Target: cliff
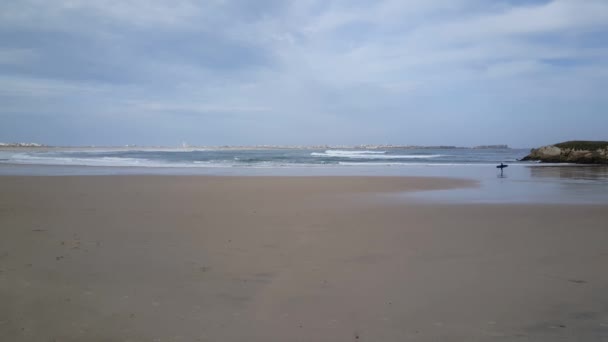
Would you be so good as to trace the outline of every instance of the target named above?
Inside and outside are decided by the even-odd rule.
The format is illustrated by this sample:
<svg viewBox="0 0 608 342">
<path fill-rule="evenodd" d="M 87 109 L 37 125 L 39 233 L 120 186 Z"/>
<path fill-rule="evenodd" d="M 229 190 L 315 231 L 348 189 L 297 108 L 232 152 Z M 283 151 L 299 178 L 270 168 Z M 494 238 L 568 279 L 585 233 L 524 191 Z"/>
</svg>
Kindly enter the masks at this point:
<svg viewBox="0 0 608 342">
<path fill-rule="evenodd" d="M 536 161 L 552 163 L 567 163 L 590 164 L 608 164 L 608 141 L 568 141 L 531 150 L 530 154 L 522 159 L 524 161 Z"/>
</svg>

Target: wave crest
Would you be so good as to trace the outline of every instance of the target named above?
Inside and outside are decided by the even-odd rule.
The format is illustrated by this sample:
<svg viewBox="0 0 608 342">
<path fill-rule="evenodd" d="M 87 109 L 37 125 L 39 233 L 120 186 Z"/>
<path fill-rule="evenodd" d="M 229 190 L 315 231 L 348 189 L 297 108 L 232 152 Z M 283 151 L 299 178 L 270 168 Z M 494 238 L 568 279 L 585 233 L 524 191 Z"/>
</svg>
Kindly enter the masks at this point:
<svg viewBox="0 0 608 342">
<path fill-rule="evenodd" d="M 386 151 L 370 151 L 332 150 L 328 150 L 324 152 L 312 152 L 311 156 L 317 157 L 334 158 L 364 159 L 426 159 L 443 157 L 445 155 L 435 154 L 426 154 L 396 155 L 386 154 Z"/>
</svg>

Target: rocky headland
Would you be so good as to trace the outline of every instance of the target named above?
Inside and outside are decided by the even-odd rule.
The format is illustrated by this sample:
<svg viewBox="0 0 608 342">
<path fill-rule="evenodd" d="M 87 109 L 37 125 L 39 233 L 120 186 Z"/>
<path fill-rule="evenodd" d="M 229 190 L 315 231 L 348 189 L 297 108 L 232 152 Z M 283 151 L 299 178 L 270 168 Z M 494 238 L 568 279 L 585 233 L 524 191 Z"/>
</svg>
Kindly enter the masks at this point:
<svg viewBox="0 0 608 342">
<path fill-rule="evenodd" d="M 551 145 L 545 146 L 531 150 L 530 154 L 523 158 L 522 161 L 537 161 L 549 163 L 566 163 L 589 164 L 608 164 L 608 141 L 569 141 Z"/>
</svg>

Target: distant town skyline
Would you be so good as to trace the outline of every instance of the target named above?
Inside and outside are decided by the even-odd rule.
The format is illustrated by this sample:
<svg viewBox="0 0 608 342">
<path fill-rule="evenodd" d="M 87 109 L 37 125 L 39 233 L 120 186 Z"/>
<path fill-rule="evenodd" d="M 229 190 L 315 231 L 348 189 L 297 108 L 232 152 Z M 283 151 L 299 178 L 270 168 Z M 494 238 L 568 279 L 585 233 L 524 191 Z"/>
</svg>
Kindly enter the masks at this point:
<svg viewBox="0 0 608 342">
<path fill-rule="evenodd" d="M 354 145 L 365 144 L 474 146 L 500 144 L 525 148 L 572 140 L 607 140 L 608 114 L 608 1 L 597 0 L 405 1 L 390 0 L 380 1 L 219 1 L 157 0 L 105 1 L 63 0 L 44 2 L 26 0 L 0 3 L 0 142 L 32 142 L 50 145 L 144 145 L 180 146 L 184 140 L 191 145 Z"/>
<path fill-rule="evenodd" d="M 391 148 L 411 148 L 434 149 L 438 148 L 453 149 L 509 149 L 513 148 L 505 144 L 491 145 L 465 146 L 445 145 L 396 145 L 374 144 L 344 145 L 253 145 L 192 145 L 184 143 L 180 145 L 138 145 L 134 144 L 120 145 L 50 145 L 31 142 L 0 142 L 0 147 L 23 147 L 44 148 L 48 147 L 69 148 L 75 147 L 90 148 L 104 148 L 108 147 L 125 148 L 158 148 L 177 149 L 184 148 L 184 149 L 195 148 L 271 148 L 300 149 L 298 148 L 311 149 L 336 148 L 347 148 L 351 149 L 362 148 L 372 149 Z"/>
</svg>

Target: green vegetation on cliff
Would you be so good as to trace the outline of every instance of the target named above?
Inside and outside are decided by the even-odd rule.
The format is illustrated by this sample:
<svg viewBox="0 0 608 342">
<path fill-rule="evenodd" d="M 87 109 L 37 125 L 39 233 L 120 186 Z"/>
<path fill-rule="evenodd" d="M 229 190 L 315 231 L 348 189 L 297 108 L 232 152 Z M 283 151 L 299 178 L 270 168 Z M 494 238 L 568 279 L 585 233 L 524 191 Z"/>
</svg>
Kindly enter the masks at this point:
<svg viewBox="0 0 608 342">
<path fill-rule="evenodd" d="M 608 141 L 569 141 L 560 143 L 553 145 L 561 149 L 565 149 L 582 150 L 594 151 L 600 149 L 604 149 L 608 148 Z"/>
</svg>

